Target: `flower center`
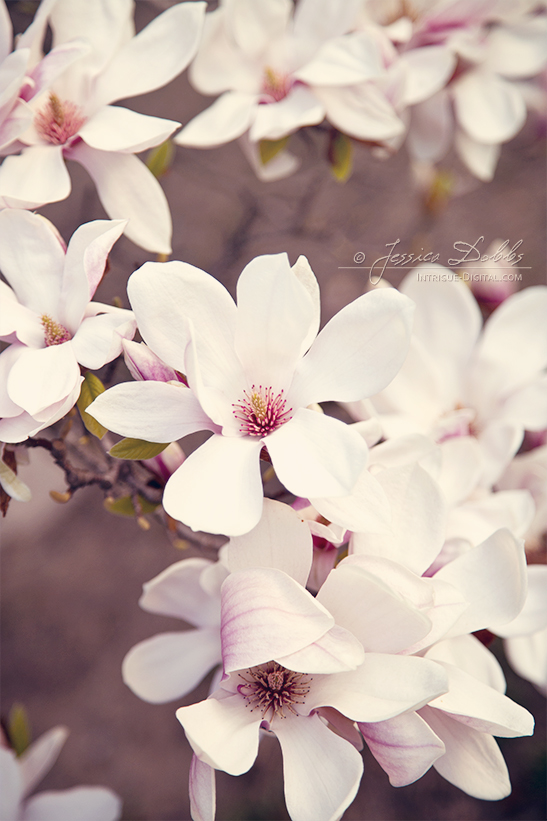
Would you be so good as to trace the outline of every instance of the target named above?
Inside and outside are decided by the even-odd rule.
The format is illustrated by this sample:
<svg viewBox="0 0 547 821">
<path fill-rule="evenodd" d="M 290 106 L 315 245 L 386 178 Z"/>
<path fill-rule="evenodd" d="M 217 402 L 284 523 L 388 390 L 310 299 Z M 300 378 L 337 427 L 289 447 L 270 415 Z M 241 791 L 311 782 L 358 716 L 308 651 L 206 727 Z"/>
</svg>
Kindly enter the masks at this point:
<svg viewBox="0 0 547 821">
<path fill-rule="evenodd" d="M 287 75 L 283 75 L 276 72 L 271 68 L 266 66 L 264 70 L 261 91 L 266 98 L 263 102 L 269 102 L 273 101 L 278 102 L 286 97 L 290 89 L 292 84 Z"/>
<path fill-rule="evenodd" d="M 72 336 L 68 330 L 62 325 L 54 320 L 49 315 L 45 314 L 40 317 L 44 331 L 45 345 L 48 346 L 59 345 L 72 339 Z"/>
<path fill-rule="evenodd" d="M 69 101 L 61 101 L 57 95 L 51 92 L 48 101 L 42 109 L 36 114 L 34 122 L 36 129 L 42 138 L 55 145 L 64 145 L 74 137 L 86 121 L 79 106 Z"/>
<path fill-rule="evenodd" d="M 274 431 L 291 418 L 292 408 L 286 409 L 286 401 L 283 396 L 283 390 L 279 395 L 274 395 L 272 388 L 253 385 L 250 393 L 244 392 L 244 399 L 232 405 L 234 415 L 240 423 L 240 432 L 246 435 L 255 436 L 264 436 Z"/>
<path fill-rule="evenodd" d="M 305 697 L 309 692 L 312 678 L 304 674 L 290 671 L 273 661 L 267 664 L 247 670 L 244 674 L 240 673 L 239 676 L 244 683 L 237 686 L 237 690 L 251 707 L 251 712 L 256 709 L 260 711 L 264 719 L 271 710 L 270 722 L 276 715 L 280 718 L 286 718 L 284 711 L 285 707 L 295 715 L 299 715 L 293 704 L 305 704 Z"/>
</svg>

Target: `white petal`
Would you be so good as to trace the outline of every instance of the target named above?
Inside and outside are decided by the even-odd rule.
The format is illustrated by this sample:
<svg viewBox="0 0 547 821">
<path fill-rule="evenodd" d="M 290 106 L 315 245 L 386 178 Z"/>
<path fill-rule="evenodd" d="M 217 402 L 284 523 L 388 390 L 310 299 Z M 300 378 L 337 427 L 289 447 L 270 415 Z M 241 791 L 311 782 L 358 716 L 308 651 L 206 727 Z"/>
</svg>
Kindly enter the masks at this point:
<svg viewBox="0 0 547 821">
<path fill-rule="evenodd" d="M 121 799 L 112 791 L 102 787 L 76 787 L 68 790 L 43 792 L 29 799 L 25 807 L 24 813 L 21 817 L 21 821 L 98 821 L 116 821 L 121 817 L 122 804 Z"/>
<path fill-rule="evenodd" d="M 244 570 L 253 567 L 269 567 L 281 570 L 305 587 L 307 582 L 312 560 L 312 539 L 308 526 L 289 505 L 268 499 L 264 499 L 262 518 L 255 528 L 245 535 L 232 537 L 227 545 L 226 560 L 231 571 Z"/>
<path fill-rule="evenodd" d="M 203 572 L 214 565 L 208 560 L 195 557 L 174 563 L 143 586 L 144 591 L 138 604 L 146 611 L 182 619 L 198 627 L 218 626 L 220 622 L 220 585 L 228 573 L 228 569 L 222 568 L 224 572 L 220 574 L 218 589 L 215 596 L 202 586 Z"/>
<path fill-rule="evenodd" d="M 348 86 L 356 84 L 380 75 L 382 68 L 381 59 L 376 39 L 367 32 L 361 31 L 338 37 L 329 38 L 321 47 L 310 61 L 295 72 L 295 77 L 311 86 Z"/>
<path fill-rule="evenodd" d="M 107 428 L 123 436 L 141 439 L 151 442 L 170 442 L 197 431 L 210 429 L 211 425 L 191 391 L 182 384 L 178 385 L 149 381 L 120 383 L 102 394 L 85 410 Z"/>
<path fill-rule="evenodd" d="M 157 704 L 179 699 L 193 691 L 212 668 L 221 662 L 220 634 L 218 627 L 190 630 L 185 632 L 160 634 L 141 642 L 133 647 L 125 657 L 122 666 L 123 681 L 140 698 L 151 703 Z"/>
<path fill-rule="evenodd" d="M 322 104 L 306 86 L 296 85 L 281 101 L 262 104 L 257 107 L 249 136 L 252 141 L 259 141 L 263 139 L 276 140 L 292 133 L 301 127 L 318 124 L 324 119 L 325 110 Z"/>
<path fill-rule="evenodd" d="M 70 341 L 61 344 L 40 349 L 29 349 L 21 354 L 11 369 L 7 385 L 9 395 L 14 402 L 30 414 L 34 415 L 67 397 L 74 389 L 80 378 L 80 371 Z"/>
<path fill-rule="evenodd" d="M 189 788 L 189 792 L 191 815 L 193 821 L 215 821 L 216 801 L 216 789 L 215 770 L 203 762 L 194 754 L 190 765 Z"/>
<path fill-rule="evenodd" d="M 499 156 L 501 152 L 501 146 L 497 143 L 486 143 L 475 140 L 462 130 L 458 129 L 455 133 L 454 140 L 455 147 L 462 161 L 472 174 L 483 182 L 490 182 L 493 178 Z"/>
<path fill-rule="evenodd" d="M 272 568 L 258 568 L 231 573 L 223 584 L 221 594 L 221 634 L 224 671 L 229 672 L 252 667 L 292 653 L 314 642 L 334 626 L 334 619 L 306 590 L 283 572 Z"/>
<path fill-rule="evenodd" d="M 58 726 L 47 731 L 29 746 L 20 757 L 18 761 L 23 782 L 23 795 L 28 795 L 49 771 L 55 762 L 68 736 L 69 732 L 66 727 Z"/>
<path fill-rule="evenodd" d="M 452 91 L 454 98 L 457 118 L 463 128 L 471 138 L 479 142 L 490 144 L 504 142 L 515 136 L 522 127 L 526 117 L 526 107 L 523 97 L 516 87 L 502 78 L 484 71 L 475 70 L 469 72 L 452 84 Z"/>
<path fill-rule="evenodd" d="M 404 123 L 397 115 L 393 107 L 383 92 L 376 87 L 372 81 L 356 85 L 334 88 L 323 87 L 314 89 L 316 96 L 324 104 L 327 119 L 336 127 L 349 136 L 364 140 L 381 140 L 394 138 L 404 133 L 405 129 Z"/>
<path fill-rule="evenodd" d="M 527 565 L 528 583 L 528 594 L 523 608 L 517 617 L 508 624 L 498 628 L 496 632 L 504 638 L 535 633 L 547 627 L 547 600 L 545 595 L 547 590 L 547 565 Z"/>
<path fill-rule="evenodd" d="M 510 664 L 519 675 L 532 683 L 545 695 L 547 694 L 547 628 L 531 635 L 511 637 L 504 642 L 505 652 Z"/>
<path fill-rule="evenodd" d="M 348 426 L 338 420 L 301 407 L 292 418 L 264 440 L 279 480 L 295 495 L 307 498 L 349 495 L 354 486 L 366 461 L 366 447 L 360 436 Z"/>
<path fill-rule="evenodd" d="M 396 787 L 405 786 L 419 779 L 446 750 L 443 743 L 424 720 L 416 712 L 406 713 L 385 721 L 376 723 L 359 723 L 359 727 L 371 752 L 387 774 L 392 785 Z"/>
<path fill-rule="evenodd" d="M 309 717 L 290 717 L 285 721 L 276 721 L 273 727 L 281 745 L 283 756 L 285 799 L 292 821 L 310 821 L 339 819 L 353 800 L 357 792 L 363 769 L 362 758 L 352 745 L 327 728 L 317 714 Z"/>
<path fill-rule="evenodd" d="M 383 289 L 363 295 L 335 315 L 320 333 L 308 353 L 298 366 L 294 386 L 299 404 L 306 405 L 327 400 L 354 401 L 375 394 L 389 383 L 401 366 L 407 354 L 414 306 L 409 300 L 393 289 Z"/>
<path fill-rule="evenodd" d="M 449 48 L 443 45 L 439 46 L 434 45 L 411 49 L 403 54 L 399 59 L 399 65 L 404 66 L 405 79 L 406 79 L 403 96 L 404 105 L 413 105 L 422 102 L 436 93 L 445 86 L 453 71 L 456 61 L 455 56 Z"/>
<path fill-rule="evenodd" d="M 210 106 L 190 121 L 174 139 L 175 144 L 200 148 L 217 146 L 223 144 L 239 137 L 250 128 L 258 103 L 257 95 L 235 91 L 227 91 Z"/>
<path fill-rule="evenodd" d="M 435 162 L 443 158 L 447 152 L 451 142 L 453 130 L 453 119 L 449 97 L 445 91 L 441 91 L 413 107 L 411 113 L 411 123 L 407 139 L 407 148 L 414 159 L 424 162 Z"/>
<path fill-rule="evenodd" d="M 468 634 L 441 641 L 437 643 L 427 651 L 427 658 L 438 661 L 445 662 L 459 668 L 489 687 L 504 695 L 507 687 L 503 670 L 493 653 L 489 651 L 481 641 L 472 634 Z"/>
<path fill-rule="evenodd" d="M 318 512 L 326 519 L 352 531 L 358 531 L 381 532 L 389 529 L 391 518 L 391 504 L 382 486 L 366 467 L 361 473 L 350 496 L 323 498 L 315 498 L 309 499 Z"/>
<path fill-rule="evenodd" d="M 8 203 L 17 207 L 30 208 L 38 207 L 44 204 L 63 200 L 70 194 L 71 188 L 70 178 L 63 159 L 63 147 L 51 145 L 35 145 L 24 149 L 21 154 L 6 157 L 0 168 L 0 196 L 5 198 Z"/>
<path fill-rule="evenodd" d="M 104 151 L 127 153 L 136 153 L 146 150 L 163 142 L 179 127 L 180 123 L 170 120 L 144 115 L 123 107 L 113 106 L 105 106 L 92 116 L 79 131 L 80 136 L 90 147 Z"/>
<path fill-rule="evenodd" d="M 360 642 L 350 631 L 336 625 L 320 638 L 300 650 L 283 656 L 279 656 L 274 660 L 286 668 L 298 672 L 314 674 L 332 674 L 356 669 L 364 661 L 364 651 Z"/>
<path fill-rule="evenodd" d="M 136 322 L 131 312 L 121 310 L 115 313 L 111 312 L 85 318 L 72 341 L 73 351 L 79 363 L 89 369 L 96 370 L 120 355 L 122 348 L 122 337 L 132 338 L 136 330 Z"/>
<path fill-rule="evenodd" d="M 247 771 L 255 761 L 258 750 L 259 730 L 262 716 L 249 710 L 240 694 L 236 694 L 220 699 L 213 697 L 196 704 L 180 708 L 176 713 L 177 718 L 183 726 L 189 741 L 200 760 L 217 769 L 221 769 L 232 775 L 239 775 Z"/>
<path fill-rule="evenodd" d="M 144 164 L 136 157 L 130 154 L 122 154 L 94 149 L 88 146 L 82 141 L 70 149 L 67 156 L 83 165 L 95 183 L 99 197 L 109 216 L 114 219 L 129 219 L 125 234 L 136 244 L 145 249 L 156 253 L 170 254 L 172 230 L 171 218 L 168 204 L 160 184 Z"/>
<path fill-rule="evenodd" d="M 167 513 L 195 530 L 202 530 L 212 533 L 223 533 L 227 535 L 240 535 L 249 531 L 259 522 L 263 501 L 259 464 L 259 456 L 263 442 L 250 438 L 228 437 L 214 435 L 207 442 L 192 453 L 169 480 L 164 491 L 163 504 Z"/>
<path fill-rule="evenodd" d="M 19 812 L 22 794 L 22 786 L 20 769 L 14 752 L 3 747 L 0 747 L 0 769 L 2 789 L 0 793 L 0 810 L 2 818 L 6 821 L 19 821 L 20 816 Z"/>
<path fill-rule="evenodd" d="M 531 77 L 541 71 L 545 64 L 546 58 L 546 22 L 545 17 L 531 15 L 525 18 L 518 15 L 512 24 L 496 26 L 488 32 L 487 43 L 487 54 L 486 63 L 492 71 L 511 78 Z"/>
</svg>

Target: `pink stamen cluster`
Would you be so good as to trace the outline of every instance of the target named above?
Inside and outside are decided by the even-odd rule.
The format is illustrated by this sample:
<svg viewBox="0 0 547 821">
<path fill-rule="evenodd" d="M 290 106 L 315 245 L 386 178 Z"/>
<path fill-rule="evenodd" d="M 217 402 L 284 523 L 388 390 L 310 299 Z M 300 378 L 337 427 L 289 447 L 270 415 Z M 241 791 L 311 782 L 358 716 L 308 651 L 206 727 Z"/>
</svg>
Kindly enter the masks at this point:
<svg viewBox="0 0 547 821">
<path fill-rule="evenodd" d="M 64 145 L 75 136 L 86 121 L 79 106 L 69 101 L 61 101 L 56 94 L 50 93 L 48 101 L 45 105 L 35 116 L 34 124 L 37 131 L 43 139 L 55 145 Z"/>
<path fill-rule="evenodd" d="M 279 395 L 274 395 L 272 388 L 252 385 L 250 394 L 244 391 L 244 398 L 241 402 L 232 404 L 234 416 L 240 423 L 240 433 L 252 436 L 264 436 L 274 431 L 290 419 L 292 408 L 286 409 L 286 401 L 283 396 L 283 389 Z"/>
<path fill-rule="evenodd" d="M 269 67 L 265 67 L 264 72 L 261 91 L 266 99 L 262 102 L 269 102 L 273 101 L 278 102 L 286 97 L 292 85 L 288 77 L 277 73 Z"/>
<path fill-rule="evenodd" d="M 49 315 L 45 314 L 41 316 L 41 320 L 44 331 L 45 344 L 48 346 L 59 345 L 72 339 L 70 332 L 62 325 L 54 320 Z"/>
<path fill-rule="evenodd" d="M 305 704 L 305 697 L 309 692 L 312 679 L 304 674 L 290 671 L 273 661 L 265 665 L 248 670 L 243 674 L 238 675 L 245 683 L 238 685 L 237 689 L 251 708 L 251 712 L 257 709 L 261 712 L 264 719 L 271 710 L 270 721 L 276 716 L 282 719 L 286 717 L 284 710 L 286 708 L 295 715 L 299 715 L 293 704 Z"/>
</svg>

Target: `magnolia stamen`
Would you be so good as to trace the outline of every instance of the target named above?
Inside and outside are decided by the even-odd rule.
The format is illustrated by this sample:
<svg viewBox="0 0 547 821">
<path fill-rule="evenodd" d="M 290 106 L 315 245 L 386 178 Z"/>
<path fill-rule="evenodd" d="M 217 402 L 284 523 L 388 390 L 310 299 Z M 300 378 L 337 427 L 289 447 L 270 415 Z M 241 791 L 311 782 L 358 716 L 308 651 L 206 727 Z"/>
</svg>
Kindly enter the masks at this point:
<svg viewBox="0 0 547 821">
<path fill-rule="evenodd" d="M 85 123 L 86 119 L 79 106 L 70 101 L 60 99 L 55 93 L 51 92 L 46 104 L 36 115 L 34 121 L 35 128 L 42 138 L 55 145 L 64 145 L 74 137 Z"/>
<path fill-rule="evenodd" d="M 264 436 L 274 431 L 290 419 L 292 408 L 286 409 L 286 401 L 283 395 L 283 390 L 277 395 L 273 394 L 273 388 L 252 385 L 250 393 L 244 390 L 244 399 L 240 402 L 232 404 L 234 416 L 240 423 L 240 433 L 252 436 Z"/>
<path fill-rule="evenodd" d="M 265 96 L 278 102 L 285 98 L 290 90 L 291 84 L 286 75 L 281 75 L 274 71 L 271 67 L 267 66 L 264 70 L 262 85 L 261 90 Z"/>
<path fill-rule="evenodd" d="M 49 315 L 45 314 L 41 316 L 41 320 L 44 331 L 45 344 L 48 346 L 59 345 L 72 339 L 72 336 L 68 330 L 62 325 L 54 320 Z"/>
<path fill-rule="evenodd" d="M 239 676 L 244 683 L 237 686 L 237 690 L 251 707 L 251 713 L 257 708 L 265 719 L 271 709 L 270 721 L 276 716 L 281 719 L 286 718 L 284 711 L 285 708 L 295 715 L 300 715 L 293 705 L 305 703 L 305 697 L 310 691 L 309 685 L 312 679 L 304 674 L 290 671 L 273 661 L 268 664 L 247 670 L 245 674 L 240 673 Z"/>
</svg>

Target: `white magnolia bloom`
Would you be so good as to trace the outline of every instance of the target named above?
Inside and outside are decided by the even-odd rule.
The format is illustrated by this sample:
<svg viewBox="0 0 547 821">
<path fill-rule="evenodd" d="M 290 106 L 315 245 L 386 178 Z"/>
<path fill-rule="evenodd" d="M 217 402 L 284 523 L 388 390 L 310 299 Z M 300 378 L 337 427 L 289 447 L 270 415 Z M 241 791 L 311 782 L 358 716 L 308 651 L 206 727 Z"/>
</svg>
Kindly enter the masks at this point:
<svg viewBox="0 0 547 821">
<path fill-rule="evenodd" d="M 482 327 L 482 318 L 476 302 L 469 290 L 453 273 L 438 265 L 424 265 L 409 274 L 401 284 L 401 291 L 414 300 L 417 306 L 416 318 L 409 355 L 401 371 L 389 386 L 371 401 L 387 437 L 410 433 L 423 433 L 440 442 L 456 436 L 475 436 L 481 447 L 483 466 L 480 484 L 489 487 L 496 481 L 519 449 L 525 430 L 537 431 L 547 428 L 547 339 L 544 319 L 547 308 L 547 288 L 540 286 L 528 288 L 505 300 Z M 357 417 L 370 414 L 371 405 L 357 404 L 348 408 Z"/>
<path fill-rule="evenodd" d="M 303 587 L 311 565 L 311 538 L 306 524 L 287 508 L 287 528 L 277 532 L 271 518 L 257 527 L 254 533 L 230 540 L 226 561 L 232 571 L 221 587 L 221 639 L 224 676 L 218 688 L 207 700 L 176 711 L 199 762 L 193 761 L 191 779 L 193 803 L 210 806 L 212 802 L 211 775 L 207 766 L 237 775 L 247 771 L 256 759 L 261 729 L 274 733 L 280 741 L 284 760 L 285 794 L 290 817 L 295 821 L 339 818 L 355 796 L 362 773 L 359 738 L 354 721 L 380 722 L 422 706 L 446 690 L 444 669 L 426 659 L 405 655 L 405 650 L 423 639 L 433 627 L 427 615 L 359 565 L 359 560 L 343 562 L 331 573 L 315 599 Z M 295 535 L 286 542 L 290 514 Z M 308 549 L 294 550 L 302 538 L 307 539 Z"/>
<path fill-rule="evenodd" d="M 0 441 L 20 442 L 63 417 L 76 404 L 82 380 L 80 367 L 98 369 L 120 354 L 122 337 L 134 335 L 136 325 L 132 312 L 90 301 L 104 273 L 108 253 L 125 228 L 125 221 L 96 221 L 79 226 L 67 248 L 49 221 L 29 212 L 9 209 L 0 213 L 0 269 L 8 283 L 0 282 L 1 314 L 0 339 L 11 343 L 0 355 Z"/>
<path fill-rule="evenodd" d="M 346 0 L 342 6 L 337 0 L 301 0 L 295 9 L 291 0 L 227 0 L 206 17 L 203 41 L 190 70 L 190 78 L 195 87 L 204 94 L 220 94 L 219 98 L 207 109 L 192 120 L 175 139 L 178 144 L 205 148 L 219 145 L 247 134 L 244 150 L 259 171 L 256 146 L 260 140 L 278 140 L 305 126 L 318 124 L 325 119 L 347 134 L 362 139 L 387 139 L 404 131 L 404 126 L 381 91 L 362 92 L 361 83 L 384 72 L 381 54 L 375 37 L 365 31 L 352 31 L 361 0 Z M 291 173 L 295 167 L 294 158 L 284 152 L 271 161 L 274 171 L 267 172 L 270 178 Z"/>
<path fill-rule="evenodd" d="M 17 148 L 22 148 L 22 154 L 7 157 L 0 169 L 0 193 L 7 205 L 30 208 L 65 199 L 72 188 L 64 160 L 71 159 L 83 165 L 96 184 L 100 199 L 110 217 L 129 220 L 125 232 L 138 245 L 158 253 L 170 253 L 172 228 L 169 207 L 160 185 L 144 164 L 133 155 L 164 142 L 180 124 L 174 121 L 144 115 L 111 103 L 160 88 L 185 69 L 197 50 L 206 3 L 180 3 L 167 10 L 133 38 L 133 0 L 120 0 L 114 3 L 89 3 L 85 0 L 56 0 L 51 6 L 48 20 L 53 32 L 53 46 L 63 52 L 76 37 L 90 44 L 90 52 L 74 62 L 28 102 L 33 114 L 33 123 L 18 139 Z"/>
<path fill-rule="evenodd" d="M 413 303 L 392 289 L 364 295 L 340 311 L 319 334 L 319 291 L 314 275 L 303 256 L 291 269 L 286 254 L 258 257 L 246 266 L 237 283 L 237 306 L 222 284 L 204 272 L 182 262 L 147 263 L 129 278 L 128 293 L 143 338 L 155 354 L 170 367 L 186 375 L 189 384 L 146 381 L 118 385 L 101 395 L 87 411 L 110 429 L 121 435 L 159 442 L 171 441 L 201 429 L 213 432 L 211 438 L 189 456 L 166 484 L 163 501 L 166 512 L 195 529 L 237 535 L 250 531 L 260 520 L 263 498 L 259 461 L 265 446 L 280 481 L 294 494 L 307 498 L 349 494 L 366 461 L 366 444 L 356 432 L 341 422 L 307 407 L 329 399 L 348 400 L 369 395 L 392 379 L 405 356 Z"/>
<path fill-rule="evenodd" d="M 66 728 L 59 726 L 45 733 L 36 741 L 18 758 L 11 750 L 0 746 L 0 816 L 3 821 L 116 821 L 121 817 L 122 803 L 119 797 L 110 789 L 94 786 L 84 786 L 58 791 L 44 791 L 31 797 L 29 795 L 53 765 L 68 735 Z"/>
</svg>

